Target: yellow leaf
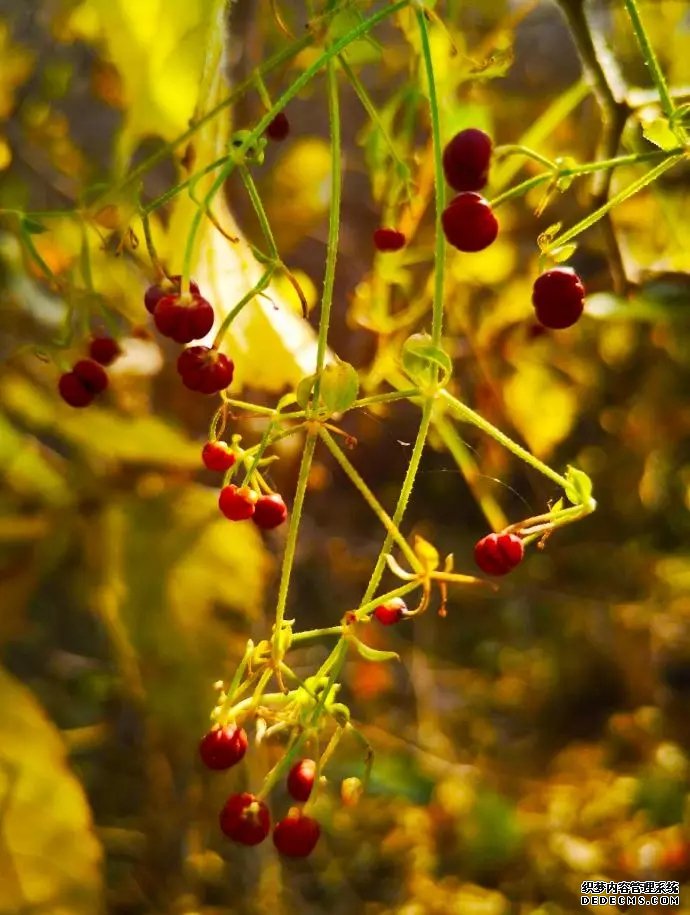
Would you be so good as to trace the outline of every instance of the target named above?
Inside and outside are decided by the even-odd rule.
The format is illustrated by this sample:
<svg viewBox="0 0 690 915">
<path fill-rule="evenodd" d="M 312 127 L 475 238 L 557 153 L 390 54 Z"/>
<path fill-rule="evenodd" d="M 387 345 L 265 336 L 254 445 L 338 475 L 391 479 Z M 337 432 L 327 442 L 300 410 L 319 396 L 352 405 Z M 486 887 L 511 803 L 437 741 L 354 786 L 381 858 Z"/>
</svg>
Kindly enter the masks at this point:
<svg viewBox="0 0 690 915">
<path fill-rule="evenodd" d="M 0 670 L 0 915 L 17 915 L 24 912 L 42 911 L 57 915 L 97 915 L 101 910 L 101 852 L 92 830 L 91 816 L 82 788 L 67 767 L 65 751 L 58 732 L 47 719 L 30 692 L 6 672 Z"/>
<path fill-rule="evenodd" d="M 432 571 L 437 569 L 439 565 L 439 554 L 436 548 L 430 543 L 417 534 L 414 539 L 413 549 L 415 553 L 423 565 L 426 571 Z"/>
<path fill-rule="evenodd" d="M 70 19 L 70 27 L 74 34 L 105 44 L 107 57 L 116 66 L 122 80 L 122 94 L 126 121 L 121 138 L 122 162 L 126 160 L 142 137 L 157 133 L 169 140 L 184 132 L 194 112 L 209 50 L 213 53 L 224 32 L 224 25 L 217 21 L 226 4 L 220 0 L 136 0 L 83 0 Z"/>
<path fill-rule="evenodd" d="M 521 366 L 504 385 L 504 397 L 508 415 L 535 455 L 541 458 L 547 457 L 553 450 L 570 432 L 576 415 L 577 399 L 571 387 L 566 385 L 546 368 L 537 364 L 526 364 Z"/>
</svg>

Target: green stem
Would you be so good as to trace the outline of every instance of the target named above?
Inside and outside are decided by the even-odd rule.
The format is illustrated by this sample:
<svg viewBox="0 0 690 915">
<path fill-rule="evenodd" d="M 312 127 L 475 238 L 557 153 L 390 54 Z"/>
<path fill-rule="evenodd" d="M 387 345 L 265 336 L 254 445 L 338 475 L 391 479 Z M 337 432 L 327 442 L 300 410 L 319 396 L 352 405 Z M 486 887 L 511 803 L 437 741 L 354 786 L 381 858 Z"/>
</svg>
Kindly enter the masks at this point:
<svg viewBox="0 0 690 915">
<path fill-rule="evenodd" d="M 269 247 L 269 256 L 278 261 L 280 260 L 277 247 L 266 212 L 257 189 L 250 172 L 246 165 L 240 165 L 239 169 L 241 177 L 246 189 L 253 208 L 256 214 L 263 234 Z"/>
<path fill-rule="evenodd" d="M 142 208 L 142 213 L 149 214 L 167 203 L 185 189 L 199 181 L 202 177 L 223 165 L 227 164 L 228 160 L 228 156 L 223 156 L 198 171 L 180 183 L 169 189 Z"/>
<path fill-rule="evenodd" d="M 526 146 L 518 144 L 507 144 L 494 148 L 494 154 L 497 158 L 513 155 L 521 155 L 540 163 L 551 170 L 555 170 L 557 167 L 553 161 Z"/>
<path fill-rule="evenodd" d="M 329 61 L 327 71 L 329 118 L 331 149 L 331 194 L 326 261 L 324 277 L 316 361 L 316 378 L 313 394 L 313 403 L 318 405 L 320 383 L 319 374 L 323 368 L 326 352 L 334 285 L 339 235 L 342 183 L 341 166 L 341 142 L 339 100 L 336 69 L 332 61 Z"/>
<path fill-rule="evenodd" d="M 650 71 L 651 77 L 658 92 L 662 108 L 667 118 L 673 118 L 674 106 L 665 77 L 656 56 L 641 18 L 636 0 L 624 0 L 625 6 L 633 28 L 637 41 L 646 64 Z"/>
<path fill-rule="evenodd" d="M 236 158 L 229 162 L 215 181 L 205 198 L 203 210 L 197 211 L 190 226 L 185 251 L 185 261 L 190 260 L 203 212 L 235 167 L 235 161 L 240 159 L 242 154 L 257 141 L 277 114 L 328 64 L 347 46 L 369 32 L 380 22 L 407 6 L 411 0 L 398 0 L 396 2 L 365 19 L 322 52 L 297 78 L 285 91 L 260 120 L 256 127 L 248 134 L 240 147 L 235 150 Z M 214 115 L 226 104 L 222 104 L 213 109 Z M 207 114 L 199 123 L 209 119 Z M 340 156 L 340 147 L 338 143 L 338 156 Z M 252 78 L 247 85 L 252 86 Z M 332 88 L 329 92 L 329 100 L 332 93 Z"/>
<path fill-rule="evenodd" d="M 365 88 L 343 55 L 339 55 L 338 61 L 373 124 L 377 127 L 390 151 L 392 157 L 397 164 L 409 174 L 409 168 L 397 151 L 394 143 L 380 117 L 378 112 Z"/>
<path fill-rule="evenodd" d="M 350 409 L 361 408 L 376 404 L 396 401 L 404 399 L 409 400 L 421 396 L 421 390 L 417 388 L 395 391 L 370 396 L 359 399 L 352 404 Z"/>
<path fill-rule="evenodd" d="M 550 180 L 555 180 L 565 177 L 577 177 L 596 172 L 646 162 L 669 158 L 671 156 L 682 155 L 684 151 L 682 147 L 667 151 L 656 151 L 644 153 L 637 153 L 580 165 L 569 168 L 561 168 L 534 176 L 509 189 L 489 201 L 493 209 L 510 199 L 523 195 L 534 188 Z"/>
<path fill-rule="evenodd" d="M 397 529 L 400 527 L 415 481 L 429 429 L 434 402 L 434 398 L 427 398 L 424 403 L 421 420 L 411 456 L 398 499 L 395 511 L 392 517 L 392 522 Z M 383 543 L 376 563 L 365 592 L 362 602 L 364 604 L 371 599 L 380 581 L 386 566 L 386 556 L 390 551 L 393 540 L 392 534 L 388 533 Z"/>
<path fill-rule="evenodd" d="M 243 296 L 242 298 L 226 316 L 220 326 L 215 336 L 213 346 L 217 349 L 231 323 L 249 302 L 269 285 L 273 272 L 272 267 L 264 273 L 256 285 Z"/>
<path fill-rule="evenodd" d="M 610 211 L 656 180 L 664 173 L 673 168 L 685 155 L 670 155 L 667 159 L 615 195 L 599 208 L 562 234 L 552 239 L 551 243 L 543 249 L 543 253 L 547 254 L 553 249 L 561 246 L 577 236 L 597 222 Z"/>
<path fill-rule="evenodd" d="M 196 237 L 202 218 L 206 213 L 214 198 L 229 176 L 235 164 L 234 160 L 229 160 L 214 181 L 204 198 L 202 206 L 198 207 L 192 219 L 187 236 L 184 254 L 181 285 L 181 291 L 188 290 L 191 270 L 191 263 L 194 251 Z"/>
<path fill-rule="evenodd" d="M 442 163 L 442 153 L 439 113 L 434 71 L 426 20 L 423 10 L 417 10 L 417 16 L 421 37 L 421 45 L 429 92 L 429 105 L 432 129 L 435 179 L 435 252 L 434 291 L 431 338 L 434 346 L 440 346 L 443 323 L 444 275 L 445 257 L 445 237 L 442 224 L 442 214 L 445 207 L 445 181 Z"/>
<path fill-rule="evenodd" d="M 307 485 L 317 437 L 314 432 L 307 435 L 298 476 L 297 485 L 288 530 L 284 556 L 281 569 L 281 575 L 277 602 L 274 632 L 274 649 L 277 649 L 285 612 L 289 587 L 296 549 L 300 521 L 306 493 Z"/>
<path fill-rule="evenodd" d="M 358 472 L 346 457 L 326 428 L 320 427 L 319 435 L 335 459 L 365 500 L 391 537 L 400 548 L 411 567 L 418 572 L 422 571 L 423 567 L 416 555 L 388 514 L 378 501 Z"/>
<path fill-rule="evenodd" d="M 469 422 L 487 434 L 522 460 L 564 489 L 569 485 L 565 477 L 556 472 L 519 445 L 481 416 L 445 390 L 440 390 L 439 395 L 455 413 L 461 421 Z"/>
</svg>

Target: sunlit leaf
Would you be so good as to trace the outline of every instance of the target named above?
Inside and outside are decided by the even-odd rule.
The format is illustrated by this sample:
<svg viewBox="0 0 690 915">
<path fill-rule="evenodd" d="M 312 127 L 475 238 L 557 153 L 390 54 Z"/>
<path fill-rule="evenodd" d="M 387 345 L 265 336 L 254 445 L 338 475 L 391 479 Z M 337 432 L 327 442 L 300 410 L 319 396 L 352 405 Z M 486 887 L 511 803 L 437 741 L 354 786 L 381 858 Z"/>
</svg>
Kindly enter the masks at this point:
<svg viewBox="0 0 690 915">
<path fill-rule="evenodd" d="M 65 751 L 57 730 L 47 719 L 31 693 L 5 671 L 0 671 L 0 915 L 15 915 L 43 911 L 56 915 L 94 915 L 101 911 L 101 851 L 93 833 L 91 817 L 83 790 L 68 768 Z"/>
<path fill-rule="evenodd" d="M 528 363 L 521 366 L 504 384 L 504 396 L 508 414 L 535 454 L 542 458 L 548 456 L 553 450 L 570 432 L 577 414 L 578 404 L 575 392 L 546 367 Z"/>
</svg>

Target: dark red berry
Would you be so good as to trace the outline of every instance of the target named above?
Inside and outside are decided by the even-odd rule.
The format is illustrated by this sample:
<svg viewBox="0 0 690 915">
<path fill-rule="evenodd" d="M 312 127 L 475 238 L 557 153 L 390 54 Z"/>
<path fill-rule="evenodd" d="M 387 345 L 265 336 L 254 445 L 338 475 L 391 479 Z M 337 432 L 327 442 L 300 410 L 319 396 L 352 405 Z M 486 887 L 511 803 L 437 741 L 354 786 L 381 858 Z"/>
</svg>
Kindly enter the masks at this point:
<svg viewBox="0 0 690 915">
<path fill-rule="evenodd" d="M 171 295 L 162 297 L 156 305 L 153 313 L 156 326 L 161 333 L 179 343 L 185 343 L 204 337 L 212 328 L 214 321 L 214 312 L 210 303 L 198 294 L 189 293 Z"/>
<path fill-rule="evenodd" d="M 585 289 L 577 273 L 570 267 L 557 267 L 544 273 L 537 278 L 533 287 L 532 300 L 539 322 L 545 327 L 551 329 L 563 329 L 574 325 L 583 313 Z"/>
<path fill-rule="evenodd" d="M 207 469 L 218 472 L 225 472 L 231 468 L 235 463 L 236 457 L 234 453 L 225 442 L 219 441 L 213 441 L 205 444 L 202 450 L 202 461 Z"/>
<path fill-rule="evenodd" d="M 241 487 L 231 484 L 221 489 L 219 497 L 219 507 L 221 511 L 229 520 L 236 521 L 246 520 L 253 516 L 258 496 L 256 492 L 248 487 Z"/>
<path fill-rule="evenodd" d="M 228 357 L 214 349 L 204 346 L 196 346 L 185 349 L 177 359 L 177 369 L 182 379 L 183 384 L 191 390 L 206 394 L 214 394 L 228 387 L 232 380 L 234 371 L 234 363 Z"/>
<path fill-rule="evenodd" d="M 522 561 L 524 554 L 524 546 L 521 538 L 512 533 L 492 533 L 478 541 L 474 549 L 474 558 L 477 565 L 483 572 L 490 575 L 499 576 L 507 574 L 511 571 Z"/>
<path fill-rule="evenodd" d="M 378 227 L 373 234 L 374 247 L 380 252 L 394 252 L 402 249 L 406 244 L 406 237 L 404 233 L 396 229 L 387 227 Z"/>
<path fill-rule="evenodd" d="M 315 760 L 307 758 L 296 761 L 290 770 L 287 780 L 287 787 L 290 794 L 295 800 L 303 802 L 307 801 L 311 794 L 313 787 L 317 768 Z"/>
<path fill-rule="evenodd" d="M 83 385 L 79 378 L 72 372 L 62 374 L 58 382 L 58 388 L 61 398 L 70 406 L 79 408 L 88 406 L 93 400 L 95 395 Z"/>
<path fill-rule="evenodd" d="M 462 192 L 455 197 L 442 213 L 442 221 L 444 233 L 449 243 L 463 252 L 478 252 L 488 247 L 497 237 L 499 225 L 489 203 L 480 194 L 473 192 Z"/>
<path fill-rule="evenodd" d="M 401 598 L 397 597 L 389 600 L 379 605 L 374 609 L 373 615 L 381 625 L 392 625 L 400 621 L 407 610 L 406 604 Z"/>
<path fill-rule="evenodd" d="M 286 520 L 287 514 L 287 508 L 281 495 L 277 493 L 273 493 L 269 495 L 261 495 L 256 502 L 255 509 L 252 519 L 257 526 L 262 529 L 267 530 L 275 528 L 282 524 Z"/>
<path fill-rule="evenodd" d="M 288 814 L 288 815 L 276 824 L 273 833 L 273 841 L 278 851 L 282 854 L 289 857 L 307 857 L 313 850 L 317 843 L 320 836 L 320 827 L 317 821 L 294 808 Z"/>
<path fill-rule="evenodd" d="M 279 112 L 268 125 L 265 132 L 268 137 L 275 141 L 282 141 L 286 139 L 290 131 L 290 124 L 288 119 L 284 112 Z"/>
<path fill-rule="evenodd" d="M 205 735 L 200 742 L 199 749 L 201 760 L 207 768 L 214 770 L 221 770 L 229 768 L 238 763 L 245 755 L 248 745 L 248 739 L 245 730 L 232 725 L 214 728 Z"/>
<path fill-rule="evenodd" d="M 270 830 L 270 816 L 267 806 L 252 794 L 245 792 L 229 796 L 220 814 L 220 827 L 224 834 L 234 841 L 244 845 L 251 846 L 257 845 L 266 838 Z"/>
<path fill-rule="evenodd" d="M 109 337 L 96 337 L 90 342 L 89 353 L 92 359 L 104 366 L 109 366 L 117 357 L 121 353 L 121 349 L 117 341 Z"/>
<path fill-rule="evenodd" d="M 161 298 L 171 295 L 179 295 L 181 288 L 181 275 L 176 275 L 169 278 L 166 278 L 159 283 L 149 286 L 146 291 L 144 297 L 144 303 L 147 310 L 152 314 Z M 190 292 L 195 295 L 199 295 L 199 287 L 194 281 L 190 281 Z"/>
<path fill-rule="evenodd" d="M 84 359 L 77 362 L 72 369 L 73 373 L 77 376 L 84 387 L 94 395 L 99 394 L 108 387 L 108 376 L 102 366 L 90 359 Z"/>
<path fill-rule="evenodd" d="M 487 184 L 492 148 L 492 140 L 484 131 L 474 128 L 469 128 L 460 132 L 453 137 L 446 146 L 443 153 L 443 168 L 447 182 L 455 191 L 476 191 L 481 189 Z"/>
</svg>

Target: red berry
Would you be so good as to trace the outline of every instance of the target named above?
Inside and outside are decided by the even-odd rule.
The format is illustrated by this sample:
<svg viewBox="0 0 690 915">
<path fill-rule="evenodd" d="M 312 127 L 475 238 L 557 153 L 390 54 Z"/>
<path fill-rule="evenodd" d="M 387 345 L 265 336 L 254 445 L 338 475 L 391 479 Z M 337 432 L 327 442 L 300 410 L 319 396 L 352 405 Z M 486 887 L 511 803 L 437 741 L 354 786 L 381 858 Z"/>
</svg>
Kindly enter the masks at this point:
<svg viewBox="0 0 690 915">
<path fill-rule="evenodd" d="M 58 382 L 58 388 L 60 395 L 65 402 L 71 406 L 79 408 L 88 406 L 94 398 L 94 394 L 84 386 L 78 377 L 72 372 L 62 374 Z"/>
<path fill-rule="evenodd" d="M 206 394 L 213 394 L 228 387 L 232 380 L 234 371 L 234 363 L 228 357 L 214 349 L 204 346 L 196 346 L 185 349 L 179 356 L 177 362 L 177 369 L 182 379 L 183 384 L 191 390 Z"/>
<path fill-rule="evenodd" d="M 239 487 L 233 484 L 221 488 L 219 499 L 219 507 L 221 511 L 229 520 L 240 521 L 249 519 L 255 513 L 255 506 L 258 496 L 256 492 L 248 487 Z"/>
<path fill-rule="evenodd" d="M 211 304 L 198 294 L 175 294 L 162 297 L 156 305 L 153 313 L 156 326 L 161 333 L 179 343 L 186 343 L 203 337 L 210 331 L 214 321 L 214 312 Z"/>
<path fill-rule="evenodd" d="M 117 341 L 109 337 L 96 337 L 90 342 L 89 353 L 92 359 L 104 366 L 109 366 L 117 357 L 121 353 L 121 349 Z"/>
<path fill-rule="evenodd" d="M 484 131 L 474 128 L 469 128 L 460 132 L 453 137 L 446 146 L 443 153 L 443 168 L 447 182 L 455 191 L 476 191 L 481 189 L 486 185 L 492 150 L 492 140 Z"/>
<path fill-rule="evenodd" d="M 374 609 L 373 615 L 381 625 L 392 625 L 400 621 L 407 610 L 406 603 L 399 597 L 393 598 L 379 605 Z"/>
<path fill-rule="evenodd" d="M 489 203 L 480 194 L 473 192 L 464 192 L 457 195 L 443 211 L 442 220 L 444 233 L 449 243 L 463 252 L 478 252 L 490 246 L 497 236 L 499 225 Z"/>
<path fill-rule="evenodd" d="M 393 252 L 402 249 L 406 243 L 406 237 L 404 233 L 396 229 L 387 227 L 380 227 L 375 230 L 373 234 L 374 247 L 381 252 Z"/>
<path fill-rule="evenodd" d="M 286 139 L 290 131 L 290 124 L 288 119 L 284 112 L 279 112 L 268 125 L 265 132 L 268 137 L 275 141 L 282 141 Z"/>
<path fill-rule="evenodd" d="M 522 561 L 524 554 L 524 546 L 522 540 L 516 535 L 512 533 L 492 533 L 478 541 L 474 549 L 474 558 L 478 567 L 487 574 L 497 576 L 505 575 L 511 571 Z"/>
<path fill-rule="evenodd" d="M 295 800 L 303 802 L 307 801 L 311 794 L 314 783 L 316 771 L 316 762 L 308 758 L 304 758 L 296 762 L 290 770 L 287 780 L 287 787 L 290 794 Z"/>
<path fill-rule="evenodd" d="M 563 329 L 574 325 L 583 313 L 585 289 L 577 273 L 570 267 L 557 267 L 544 273 L 537 278 L 533 287 L 532 300 L 539 322 L 545 327 L 551 329 Z"/>
<path fill-rule="evenodd" d="M 286 520 L 287 514 L 287 508 L 281 495 L 277 493 L 273 493 L 269 495 L 260 495 L 255 504 L 255 509 L 252 519 L 257 526 L 262 529 L 267 530 L 276 528 Z"/>
<path fill-rule="evenodd" d="M 220 472 L 225 472 L 231 468 L 235 463 L 236 457 L 234 453 L 225 442 L 219 441 L 213 441 L 205 444 L 202 450 L 202 460 L 205 466 L 208 470 Z"/>
<path fill-rule="evenodd" d="M 248 739 L 245 730 L 232 725 L 214 728 L 203 737 L 199 745 L 199 751 L 202 761 L 207 768 L 214 770 L 221 770 L 229 768 L 238 763 L 245 755 L 248 745 Z"/>
<path fill-rule="evenodd" d="M 82 385 L 94 395 L 99 394 L 108 387 L 108 376 L 102 366 L 90 359 L 84 359 L 78 361 L 74 366 L 72 371 L 79 379 Z"/>
<path fill-rule="evenodd" d="M 144 296 L 144 303 L 147 310 L 152 314 L 161 298 L 171 295 L 180 293 L 181 287 L 181 275 L 176 275 L 169 278 L 166 278 L 158 284 L 154 284 L 148 287 Z M 190 292 L 195 295 L 199 295 L 199 287 L 194 281 L 190 281 Z"/>
<path fill-rule="evenodd" d="M 229 796 L 220 814 L 220 827 L 224 834 L 234 841 L 244 845 L 251 846 L 257 845 L 265 839 L 270 830 L 270 816 L 267 806 L 252 794 L 245 792 Z"/>
<path fill-rule="evenodd" d="M 320 836 L 320 827 L 318 822 L 312 818 L 303 814 L 294 807 L 288 815 L 276 824 L 273 833 L 273 841 L 278 851 L 282 854 L 289 857 L 307 857 L 313 850 L 317 843 Z"/>
</svg>

